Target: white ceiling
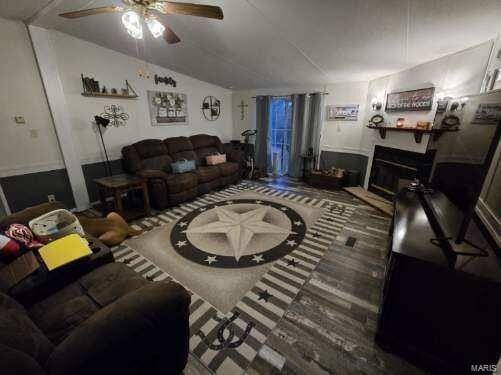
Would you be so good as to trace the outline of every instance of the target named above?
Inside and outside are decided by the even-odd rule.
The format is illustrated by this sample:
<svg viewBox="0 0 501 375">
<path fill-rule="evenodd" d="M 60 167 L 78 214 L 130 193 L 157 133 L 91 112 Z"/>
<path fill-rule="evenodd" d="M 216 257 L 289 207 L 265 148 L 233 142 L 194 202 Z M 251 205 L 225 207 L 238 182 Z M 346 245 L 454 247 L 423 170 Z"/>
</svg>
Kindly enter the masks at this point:
<svg viewBox="0 0 501 375">
<path fill-rule="evenodd" d="M 150 37 L 138 42 L 127 35 L 121 24 L 119 14 L 100 15 L 77 20 L 65 20 L 56 15 L 61 12 L 113 4 L 120 4 L 120 0 L 2 0 L 1 17 L 25 20 L 33 18 L 36 25 L 57 30 L 227 88 L 240 89 L 266 88 L 367 80 L 398 71 L 480 43 L 496 36 L 501 30 L 501 0 L 199 0 L 195 2 L 222 6 L 226 19 L 219 21 L 187 16 L 163 16 L 183 42 L 169 46 L 161 40 L 154 40 Z"/>
</svg>

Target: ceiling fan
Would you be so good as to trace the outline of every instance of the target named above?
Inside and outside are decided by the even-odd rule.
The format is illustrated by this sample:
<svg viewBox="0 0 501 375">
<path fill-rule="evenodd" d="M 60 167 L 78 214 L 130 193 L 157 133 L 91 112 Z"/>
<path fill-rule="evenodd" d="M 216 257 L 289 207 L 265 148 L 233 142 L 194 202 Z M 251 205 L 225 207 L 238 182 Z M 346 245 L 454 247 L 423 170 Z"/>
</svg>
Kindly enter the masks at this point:
<svg viewBox="0 0 501 375">
<path fill-rule="evenodd" d="M 76 11 L 59 14 L 59 16 L 66 18 L 73 19 L 99 14 L 123 12 L 122 18 L 122 22 L 128 33 L 133 37 L 137 39 L 143 39 L 142 19 L 145 22 L 153 37 L 157 38 L 163 36 L 166 42 L 170 44 L 174 44 L 180 42 L 179 38 L 173 31 L 173 30 L 160 21 L 155 13 L 189 15 L 222 20 L 224 17 L 222 8 L 215 6 L 159 0 L 122 0 L 125 6 L 107 6 Z"/>
</svg>

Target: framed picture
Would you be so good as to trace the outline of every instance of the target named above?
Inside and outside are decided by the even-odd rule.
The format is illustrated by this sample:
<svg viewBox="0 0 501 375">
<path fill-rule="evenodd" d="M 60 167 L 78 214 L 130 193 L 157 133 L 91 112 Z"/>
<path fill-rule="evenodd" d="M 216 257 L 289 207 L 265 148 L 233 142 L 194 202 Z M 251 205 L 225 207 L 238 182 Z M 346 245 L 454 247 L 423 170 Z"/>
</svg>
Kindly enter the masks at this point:
<svg viewBox="0 0 501 375">
<path fill-rule="evenodd" d="M 449 101 L 444 99 L 443 100 L 439 100 L 437 103 L 437 113 L 442 113 L 446 111 L 449 103 Z"/>
<path fill-rule="evenodd" d="M 326 106 L 326 121 L 358 121 L 359 105 L 356 105 L 330 105 Z"/>
<path fill-rule="evenodd" d="M 419 111 L 428 111 L 432 109 L 435 87 L 431 87 L 429 88 L 421 89 L 401 92 L 389 93 L 387 96 L 385 112 L 396 112 Z"/>
<path fill-rule="evenodd" d="M 500 69 L 496 69 L 492 74 L 491 81 L 489 89 L 490 91 L 494 90 L 498 90 L 501 89 L 501 78 Z"/>
<path fill-rule="evenodd" d="M 501 119 L 501 103 L 493 104 L 479 104 L 472 122 L 474 124 L 492 125 L 496 125 Z"/>
<path fill-rule="evenodd" d="M 172 92 L 152 91 L 148 91 L 148 101 L 152 126 L 179 125 L 188 125 L 188 107 L 186 94 Z"/>
</svg>

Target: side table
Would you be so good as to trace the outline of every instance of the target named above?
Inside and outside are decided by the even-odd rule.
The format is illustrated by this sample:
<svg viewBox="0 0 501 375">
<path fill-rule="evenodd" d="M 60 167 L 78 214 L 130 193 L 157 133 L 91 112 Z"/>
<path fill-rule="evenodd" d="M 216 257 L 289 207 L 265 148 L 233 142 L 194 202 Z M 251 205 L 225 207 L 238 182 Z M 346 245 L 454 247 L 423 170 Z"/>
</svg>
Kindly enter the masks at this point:
<svg viewBox="0 0 501 375">
<path fill-rule="evenodd" d="M 113 176 L 100 178 L 94 180 L 98 188 L 104 216 L 108 213 L 108 205 L 106 199 L 108 191 L 111 191 L 115 202 L 115 211 L 123 217 L 126 221 L 150 215 L 150 205 L 147 184 L 146 180 L 138 176 L 125 174 L 122 174 Z M 133 190 L 141 190 L 143 197 L 143 208 L 138 210 L 136 209 L 124 209 L 122 198 L 122 195 Z"/>
</svg>

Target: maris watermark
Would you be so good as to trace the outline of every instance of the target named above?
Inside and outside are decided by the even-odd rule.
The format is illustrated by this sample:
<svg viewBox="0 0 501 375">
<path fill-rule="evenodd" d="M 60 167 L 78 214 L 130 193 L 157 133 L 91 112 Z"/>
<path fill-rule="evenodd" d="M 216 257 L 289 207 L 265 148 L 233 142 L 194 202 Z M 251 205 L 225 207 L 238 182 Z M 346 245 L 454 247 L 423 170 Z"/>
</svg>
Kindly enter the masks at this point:
<svg viewBox="0 0 501 375">
<path fill-rule="evenodd" d="M 493 373 L 497 371 L 497 365 L 495 364 L 475 364 L 470 366 L 470 371 L 473 372 L 493 372 Z"/>
</svg>

